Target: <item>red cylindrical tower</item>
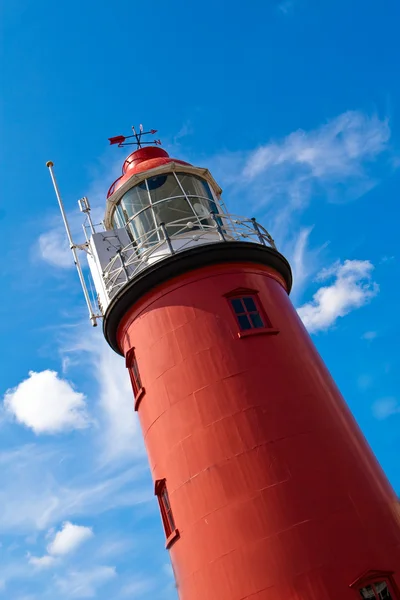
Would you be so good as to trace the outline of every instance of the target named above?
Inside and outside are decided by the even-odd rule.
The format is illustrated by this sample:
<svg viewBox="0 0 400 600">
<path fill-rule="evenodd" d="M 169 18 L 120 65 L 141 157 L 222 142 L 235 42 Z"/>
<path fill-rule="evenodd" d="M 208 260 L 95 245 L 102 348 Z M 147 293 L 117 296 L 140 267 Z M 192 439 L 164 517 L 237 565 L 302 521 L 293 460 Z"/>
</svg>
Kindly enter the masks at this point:
<svg viewBox="0 0 400 600">
<path fill-rule="evenodd" d="M 140 149 L 125 160 L 123 175 L 110 189 L 105 220 L 106 229 L 126 230 L 127 245 L 116 253 L 120 262 L 103 271 L 105 289 L 110 301 L 105 311 L 104 333 L 111 346 L 125 357 L 135 396 L 135 407 L 139 415 L 180 598 L 184 600 L 353 600 L 364 598 L 400 600 L 400 514 L 398 500 L 314 346 L 290 300 L 291 270 L 265 230 L 253 220 L 231 217 L 221 203 L 221 191 L 208 171 L 169 158 L 165 151 L 155 148 Z"/>
</svg>

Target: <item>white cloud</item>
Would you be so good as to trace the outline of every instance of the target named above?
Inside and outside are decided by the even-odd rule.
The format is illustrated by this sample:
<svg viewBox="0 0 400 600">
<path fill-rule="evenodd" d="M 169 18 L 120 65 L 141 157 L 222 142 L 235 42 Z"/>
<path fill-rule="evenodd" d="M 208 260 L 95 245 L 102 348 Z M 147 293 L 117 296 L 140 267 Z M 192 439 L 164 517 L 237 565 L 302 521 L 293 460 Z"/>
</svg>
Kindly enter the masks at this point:
<svg viewBox="0 0 400 600">
<path fill-rule="evenodd" d="M 55 559 L 53 556 L 45 555 L 41 557 L 37 557 L 29 555 L 28 563 L 39 569 L 47 568 L 53 566 Z"/>
<path fill-rule="evenodd" d="M 400 404 L 396 398 L 392 397 L 386 397 L 378 400 L 373 404 L 372 409 L 374 415 L 377 419 L 382 420 L 396 414 L 400 414 Z"/>
<path fill-rule="evenodd" d="M 47 549 L 49 554 L 56 556 L 65 555 L 70 553 L 77 549 L 80 545 L 89 539 L 94 535 L 91 528 L 84 526 L 76 525 L 68 521 L 64 522 L 61 530 L 57 532 L 52 542 L 49 544 Z"/>
<path fill-rule="evenodd" d="M 60 378 L 56 372 L 49 370 L 39 372 L 29 372 L 29 378 L 23 381 L 16 387 L 7 391 L 4 398 L 5 409 L 17 419 L 17 421 L 32 429 L 37 434 L 45 433 L 52 434 L 67 430 L 86 428 L 89 424 L 89 419 L 87 414 L 84 394 L 75 391 L 69 382 Z"/>
<path fill-rule="evenodd" d="M 83 543 L 94 536 L 92 529 L 88 527 L 76 525 L 68 521 L 63 523 L 61 530 L 56 533 L 53 540 L 47 547 L 48 554 L 41 557 L 37 557 L 29 555 L 29 563 L 39 568 L 46 568 L 54 565 L 57 557 L 64 556 L 73 552 Z M 47 533 L 53 536 L 54 534 L 54 530 L 53 528 Z"/>
<path fill-rule="evenodd" d="M 335 279 L 331 285 L 322 287 L 314 294 L 312 301 L 305 304 L 298 309 L 299 316 L 310 333 L 327 329 L 335 323 L 338 318 L 344 316 L 354 309 L 358 308 L 365 304 L 379 292 L 379 286 L 371 280 L 374 267 L 369 261 L 347 260 L 342 264 L 338 262 L 331 267 L 320 272 L 318 280 Z"/>
<path fill-rule="evenodd" d="M 117 574 L 114 566 L 99 566 L 91 569 L 79 571 L 68 571 L 65 577 L 56 577 L 56 584 L 62 594 L 72 598 L 88 598 L 96 596 L 97 590 L 116 577 Z"/>
</svg>

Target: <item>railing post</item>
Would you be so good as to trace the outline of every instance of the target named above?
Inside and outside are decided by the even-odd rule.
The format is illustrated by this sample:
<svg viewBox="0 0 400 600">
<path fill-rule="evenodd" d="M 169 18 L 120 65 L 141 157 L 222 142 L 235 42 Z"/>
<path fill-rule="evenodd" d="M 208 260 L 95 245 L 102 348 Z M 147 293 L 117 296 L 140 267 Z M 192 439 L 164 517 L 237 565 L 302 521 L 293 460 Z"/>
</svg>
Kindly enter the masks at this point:
<svg viewBox="0 0 400 600">
<path fill-rule="evenodd" d="M 130 280 L 129 279 L 129 275 L 124 262 L 122 255 L 121 250 L 118 250 L 116 253 L 117 256 L 119 256 L 121 262 L 121 266 L 124 273 L 126 277 L 126 281 Z"/>
<path fill-rule="evenodd" d="M 172 245 L 170 237 L 167 231 L 166 226 L 164 222 L 161 222 L 159 225 L 164 235 L 165 241 L 166 241 L 171 254 L 173 254 L 175 253 Z"/>
<path fill-rule="evenodd" d="M 225 238 L 224 234 L 217 217 L 215 213 L 213 212 L 210 213 L 212 218 L 216 224 L 216 227 L 219 234 L 221 240 L 226 241 Z"/>
<path fill-rule="evenodd" d="M 265 242 L 265 240 L 261 233 L 261 232 L 255 218 L 254 217 L 250 219 L 252 220 L 253 226 L 256 232 L 260 242 L 262 245 L 266 245 Z"/>
</svg>

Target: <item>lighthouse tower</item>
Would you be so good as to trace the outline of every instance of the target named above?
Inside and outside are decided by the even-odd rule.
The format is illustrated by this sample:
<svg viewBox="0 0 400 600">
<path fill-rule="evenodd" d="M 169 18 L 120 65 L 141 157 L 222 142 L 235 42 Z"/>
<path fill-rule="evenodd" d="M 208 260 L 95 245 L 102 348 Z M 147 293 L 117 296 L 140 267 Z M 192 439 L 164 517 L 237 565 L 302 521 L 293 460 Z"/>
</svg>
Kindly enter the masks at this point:
<svg viewBox="0 0 400 600">
<path fill-rule="evenodd" d="M 171 157 L 157 144 L 143 145 L 142 132 L 134 134 L 139 147 L 123 162 L 122 175 L 108 191 L 103 230 L 96 232 L 91 223 L 86 243 L 78 247 L 86 250 L 97 292 L 105 339 L 125 360 L 133 391 L 133 409 L 138 412 L 168 549 L 173 567 L 180 600 L 400 600 L 400 504 L 289 299 L 292 280 L 290 265 L 277 249 L 269 233 L 255 219 L 232 216 L 222 201 L 220 187 L 208 170 Z M 118 135 L 110 141 L 124 145 L 128 139 Z M 89 214 L 88 201 L 83 198 L 80 209 Z M 99 317 L 90 308 L 92 321 Z"/>
</svg>

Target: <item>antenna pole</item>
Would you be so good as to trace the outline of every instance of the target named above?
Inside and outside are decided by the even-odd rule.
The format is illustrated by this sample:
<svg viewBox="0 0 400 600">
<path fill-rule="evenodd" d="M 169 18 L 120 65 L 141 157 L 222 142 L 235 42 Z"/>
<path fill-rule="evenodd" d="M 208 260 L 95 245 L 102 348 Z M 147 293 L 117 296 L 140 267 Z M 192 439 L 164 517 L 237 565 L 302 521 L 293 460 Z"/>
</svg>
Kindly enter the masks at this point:
<svg viewBox="0 0 400 600">
<path fill-rule="evenodd" d="M 61 213 L 68 239 L 71 251 L 73 255 L 74 261 L 76 267 L 89 313 L 89 317 L 93 326 L 97 326 L 96 316 L 93 311 L 89 295 L 76 249 L 77 248 L 73 241 L 71 232 L 66 215 L 63 203 L 55 177 L 53 170 L 54 163 L 52 161 L 48 161 L 45 165 L 49 168 L 50 174 Z"/>
</svg>

